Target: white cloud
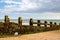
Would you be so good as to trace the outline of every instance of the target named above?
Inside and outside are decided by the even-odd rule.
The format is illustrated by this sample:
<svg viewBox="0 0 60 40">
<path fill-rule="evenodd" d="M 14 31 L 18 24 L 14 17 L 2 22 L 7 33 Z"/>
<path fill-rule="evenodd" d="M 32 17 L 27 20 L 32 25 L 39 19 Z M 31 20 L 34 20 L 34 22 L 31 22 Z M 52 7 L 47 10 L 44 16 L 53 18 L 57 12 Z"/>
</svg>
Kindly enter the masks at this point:
<svg viewBox="0 0 60 40">
<path fill-rule="evenodd" d="M 2 0 L 1 2 L 5 2 L 6 4 L 8 4 L 8 5 L 5 5 L 5 8 L 1 10 L 12 10 L 12 11 L 22 11 L 23 10 L 24 11 L 24 10 L 29 10 L 30 9 L 38 8 L 38 7 L 36 3 L 30 2 L 30 0 L 22 0 L 22 2 L 16 2 L 16 1 L 12 1 L 12 0 Z M 10 5 L 9 5 L 10 4 Z"/>
<path fill-rule="evenodd" d="M 40 0 L 38 1 L 48 3 L 52 1 L 50 0 Z"/>
<path fill-rule="evenodd" d="M 10 0 L 6 0 L 4 1 L 0 1 L 0 2 L 4 2 L 8 4 L 24 4 L 22 2 L 18 2 Z"/>
<path fill-rule="evenodd" d="M 34 9 L 37 10 L 37 7 L 38 9 L 41 10 L 40 8 L 52 9 L 57 7 L 60 7 L 59 5 L 59 3 L 55 3 L 58 2 L 59 0 L 22 0 L 22 2 L 17 2 L 12 0 L 3 0 L 1 2 L 5 2 L 6 4 L 8 4 L 8 5 L 5 5 L 5 8 L 0 10 L 0 13 L 11 13 L 16 11 L 16 14 L 18 12 L 20 13 L 21 10 L 23 12 L 30 9 Z M 50 13 L 48 12 L 48 13 L 43 13 L 45 17 L 46 16 L 48 18 L 50 17 L 51 18 L 53 16 L 53 18 L 52 19 L 55 18 L 55 16 L 57 16 L 56 18 L 59 18 L 60 16 L 58 16 L 60 13 L 52 13 L 51 12 Z M 42 11 L 45 10 L 45 9 L 42 10 Z M 53 15 L 56 14 L 56 15 Z M 12 4 L 14 4 L 12 5 Z M 48 17 L 48 16 L 50 16 Z M 9 5 L 10 4 L 10 5 Z M 43 16 L 43 15 L 42 15 Z"/>
</svg>

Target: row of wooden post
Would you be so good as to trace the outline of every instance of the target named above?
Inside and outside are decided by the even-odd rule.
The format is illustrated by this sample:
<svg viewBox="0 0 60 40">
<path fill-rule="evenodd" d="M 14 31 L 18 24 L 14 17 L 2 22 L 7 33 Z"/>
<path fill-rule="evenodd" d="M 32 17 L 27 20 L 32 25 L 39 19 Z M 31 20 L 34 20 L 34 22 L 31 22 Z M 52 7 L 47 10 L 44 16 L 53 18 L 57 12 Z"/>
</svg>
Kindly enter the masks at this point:
<svg viewBox="0 0 60 40">
<path fill-rule="evenodd" d="M 22 18 L 20 16 L 18 19 L 18 26 L 22 26 Z M 10 18 L 9 20 L 8 16 L 5 16 L 5 22 L 6 24 L 10 22 Z M 28 26 L 33 26 L 34 23 L 32 17 L 29 22 L 30 25 Z M 36 24 L 38 25 L 36 26 L 40 26 L 41 24 L 40 20 L 37 20 Z M 45 28 L 46 26 L 47 28 L 47 24 L 48 24 L 46 20 L 44 23 Z M 50 26 L 51 28 L 53 23 L 51 22 L 50 22 Z M 57 25 L 55 22 L 54 25 Z"/>
<path fill-rule="evenodd" d="M 4 21 L 5 25 L 7 26 L 7 25 L 10 21 L 9 17 L 6 15 Z M 20 16 L 18 19 L 18 26 L 21 26 L 22 24 L 22 18 Z"/>
<path fill-rule="evenodd" d="M 38 22 L 34 23 L 32 17 L 30 20 L 30 26 L 33 26 L 33 24 L 38 24 L 37 25 L 37 26 L 41 26 L 42 24 L 40 21 L 41 20 L 37 20 L 37 21 Z M 51 25 L 49 26 L 52 27 L 54 25 L 57 25 L 56 21 L 54 24 L 51 22 L 49 23 L 51 24 L 46 23 L 48 22 L 46 20 L 43 24 L 45 27 L 47 27 L 47 25 Z"/>
</svg>

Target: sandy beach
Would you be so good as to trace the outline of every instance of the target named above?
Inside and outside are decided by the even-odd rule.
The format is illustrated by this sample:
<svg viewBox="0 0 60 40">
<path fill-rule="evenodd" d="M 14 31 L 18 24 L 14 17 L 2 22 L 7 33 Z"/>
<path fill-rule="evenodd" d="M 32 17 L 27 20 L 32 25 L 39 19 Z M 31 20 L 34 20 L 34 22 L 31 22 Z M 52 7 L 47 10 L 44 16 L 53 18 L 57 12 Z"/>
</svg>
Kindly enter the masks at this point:
<svg viewBox="0 0 60 40">
<path fill-rule="evenodd" d="M 58 31 L 52 31 L 39 33 L 31 34 L 27 34 L 15 37 L 10 37 L 0 38 L 0 40 L 60 40 L 60 30 L 56 30 Z"/>
</svg>

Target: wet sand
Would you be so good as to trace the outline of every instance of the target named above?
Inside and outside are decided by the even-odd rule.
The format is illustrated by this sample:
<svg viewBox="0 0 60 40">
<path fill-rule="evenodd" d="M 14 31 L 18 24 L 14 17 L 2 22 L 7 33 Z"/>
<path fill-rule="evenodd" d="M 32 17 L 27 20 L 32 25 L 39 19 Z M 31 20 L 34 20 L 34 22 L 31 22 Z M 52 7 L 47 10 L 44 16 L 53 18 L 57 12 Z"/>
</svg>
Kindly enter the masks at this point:
<svg viewBox="0 0 60 40">
<path fill-rule="evenodd" d="M 31 34 L 27 34 L 15 37 L 12 37 L 0 38 L 0 40 L 60 40 L 60 30 L 56 30 L 58 31 L 52 31 L 39 33 Z"/>
</svg>

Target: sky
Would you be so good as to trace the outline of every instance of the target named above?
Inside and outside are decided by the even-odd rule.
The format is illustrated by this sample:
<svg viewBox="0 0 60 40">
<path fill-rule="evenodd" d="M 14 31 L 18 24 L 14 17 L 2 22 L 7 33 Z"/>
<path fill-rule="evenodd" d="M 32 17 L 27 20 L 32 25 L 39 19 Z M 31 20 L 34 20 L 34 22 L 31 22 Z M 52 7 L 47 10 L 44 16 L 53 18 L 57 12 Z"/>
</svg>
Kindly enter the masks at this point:
<svg viewBox="0 0 60 40">
<path fill-rule="evenodd" d="M 60 0 L 0 0 L 0 19 L 4 19 L 4 16 L 7 15 L 8 15 L 10 19 L 18 19 L 18 17 L 22 17 L 24 19 L 31 19 L 29 18 L 38 19 L 60 19 Z"/>
</svg>

